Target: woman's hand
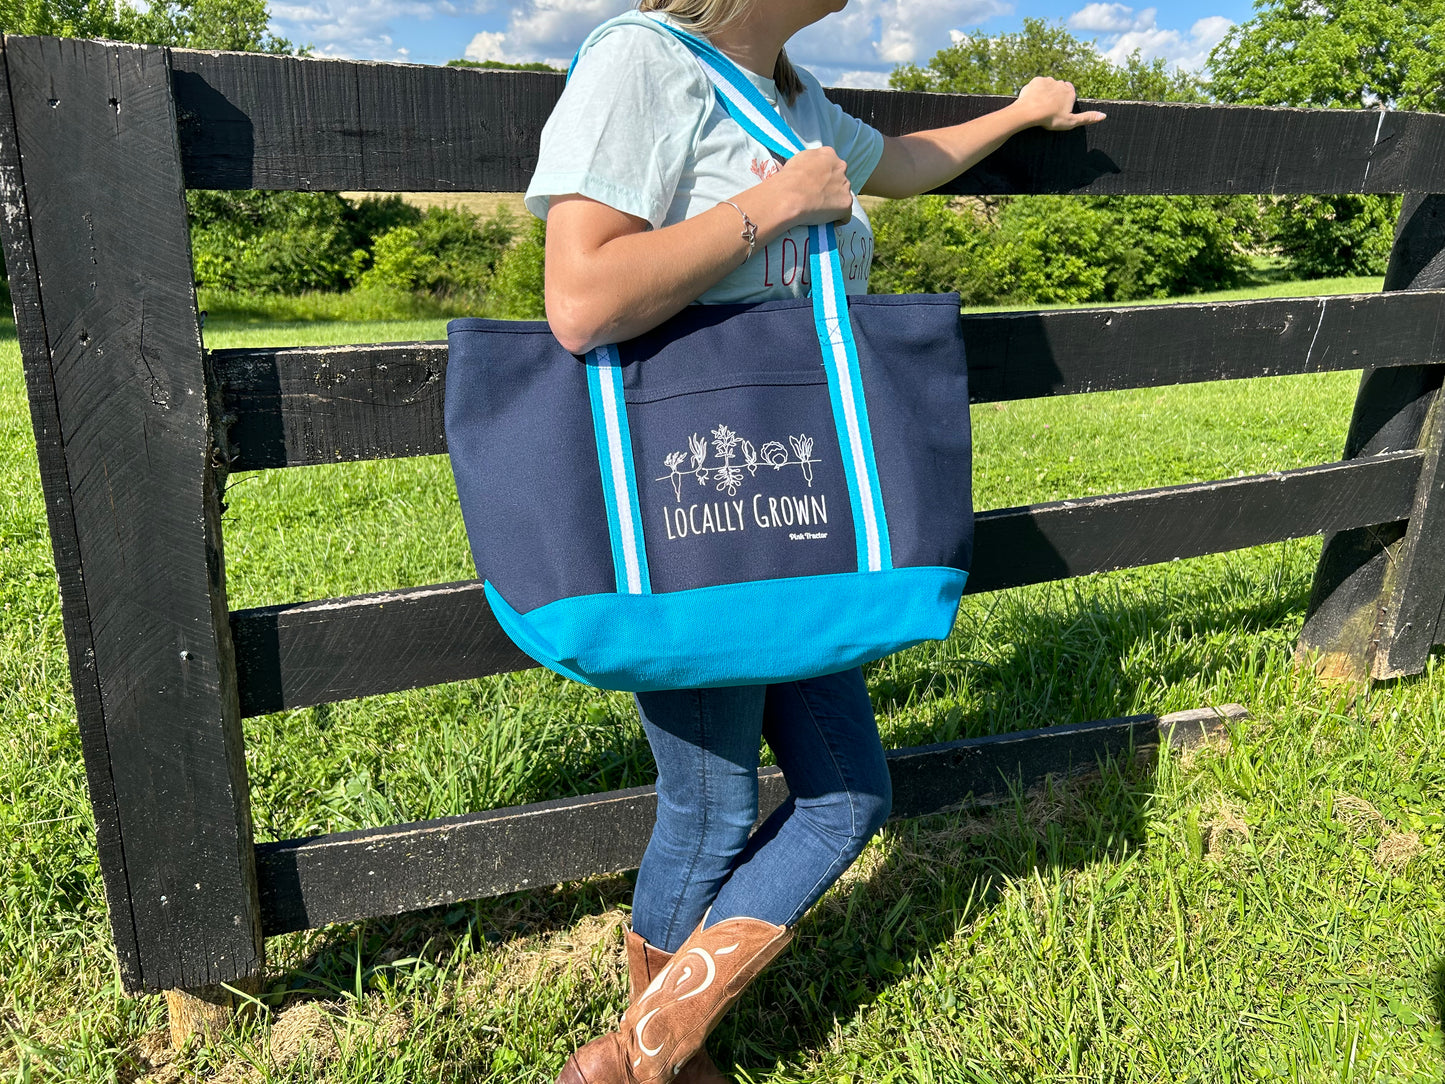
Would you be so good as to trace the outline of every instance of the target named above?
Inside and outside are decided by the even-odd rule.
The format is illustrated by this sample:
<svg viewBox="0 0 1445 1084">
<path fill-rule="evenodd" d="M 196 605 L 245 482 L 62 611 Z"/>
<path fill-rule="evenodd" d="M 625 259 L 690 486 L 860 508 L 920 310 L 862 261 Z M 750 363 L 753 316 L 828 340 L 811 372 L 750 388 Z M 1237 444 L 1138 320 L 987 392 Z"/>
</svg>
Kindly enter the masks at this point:
<svg viewBox="0 0 1445 1084">
<path fill-rule="evenodd" d="M 788 227 L 832 223 L 845 224 L 852 216 L 853 193 L 846 174 L 846 164 L 830 146 L 803 150 L 784 163 L 778 172 L 759 185 L 759 189 L 769 189 L 765 198 L 774 202 L 788 218 Z"/>
<path fill-rule="evenodd" d="M 882 158 L 863 188 L 864 194 L 898 198 L 928 192 L 973 167 L 1017 133 L 1037 125 L 1058 133 L 1105 120 L 1105 113 L 1094 111 L 1072 113 L 1077 98 L 1073 84 L 1046 77 L 1033 78 L 1016 100 L 1000 110 L 951 127 L 928 130 L 885 139 Z"/>
<path fill-rule="evenodd" d="M 843 162 L 831 147 L 801 151 L 767 179 L 733 197 L 734 206 L 722 205 L 678 223 L 654 230 L 644 220 L 579 195 L 554 197 L 549 207 L 545 267 L 545 301 L 548 320 L 559 342 L 572 353 L 582 354 L 600 344 L 625 340 L 653 328 L 688 305 L 739 265 L 749 255 L 738 211 L 742 210 L 756 227 L 755 248 L 764 246 L 795 226 L 849 221 L 854 197 Z"/>
<path fill-rule="evenodd" d="M 1106 114 L 1095 111 L 1073 113 L 1077 94 L 1072 83 L 1043 76 L 1032 79 L 1020 92 L 1015 106 L 1030 123 L 1050 131 L 1066 131 L 1084 125 L 1098 123 L 1106 118 Z"/>
</svg>

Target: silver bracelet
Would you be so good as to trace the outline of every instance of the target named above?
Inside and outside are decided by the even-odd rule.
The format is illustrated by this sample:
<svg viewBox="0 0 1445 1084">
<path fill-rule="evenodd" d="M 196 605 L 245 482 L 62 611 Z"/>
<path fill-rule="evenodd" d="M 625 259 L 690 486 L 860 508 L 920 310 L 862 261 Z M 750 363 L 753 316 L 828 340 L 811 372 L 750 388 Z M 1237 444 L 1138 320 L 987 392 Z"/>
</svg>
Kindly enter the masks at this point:
<svg viewBox="0 0 1445 1084">
<path fill-rule="evenodd" d="M 730 200 L 724 200 L 719 202 L 734 208 L 743 217 L 744 226 L 740 235 L 748 244 L 748 250 L 744 262 L 750 259 L 754 250 L 757 234 L 757 226 L 739 206 Z"/>
</svg>

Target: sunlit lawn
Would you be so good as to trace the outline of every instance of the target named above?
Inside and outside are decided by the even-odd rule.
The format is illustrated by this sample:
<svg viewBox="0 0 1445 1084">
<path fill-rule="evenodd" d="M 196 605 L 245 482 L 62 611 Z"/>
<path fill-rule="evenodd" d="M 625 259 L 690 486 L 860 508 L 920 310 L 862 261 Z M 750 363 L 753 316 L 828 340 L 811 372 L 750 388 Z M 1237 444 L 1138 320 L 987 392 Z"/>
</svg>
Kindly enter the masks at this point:
<svg viewBox="0 0 1445 1084">
<path fill-rule="evenodd" d="M 898 746 L 1120 715 L 1241 702 L 1254 714 L 1222 745 L 1172 760 L 1106 764 L 1097 776 L 1029 794 L 985 816 L 954 815 L 891 825 L 806 921 L 797 943 L 721 1027 L 713 1049 L 724 1070 L 750 1081 L 1433 1081 L 1445 1075 L 1445 863 L 1440 844 L 1445 782 L 1445 667 L 1357 695 L 1325 688 L 1290 665 L 1319 545 L 1316 539 L 966 600 L 954 637 L 876 663 L 868 673 L 886 742 Z M 0 345 L 0 771 L 0 1075 L 9 1080 L 551 1081 L 573 1045 L 609 1025 L 621 1008 L 620 937 L 629 884 L 624 876 L 272 940 L 266 1015 L 211 1046 L 176 1055 L 163 1041 L 163 1002 L 119 995 L 108 938 L 23 382 L 13 336 Z M 628 700 L 533 671 L 249 719 L 247 755 L 260 840 L 421 818 L 651 782 L 651 759 Z M 976 407 L 976 502 L 982 508 L 1303 466 L 1338 458 L 1356 382 L 1354 374 L 1329 374 Z M 227 488 L 226 552 L 232 608 L 471 577 L 473 573 L 447 461 L 432 458 L 235 475 Z M 208 346 L 441 339 L 445 321 L 242 325 L 211 319 Z M 1370 282 L 1323 284 L 1320 293 L 1378 289 Z"/>
</svg>

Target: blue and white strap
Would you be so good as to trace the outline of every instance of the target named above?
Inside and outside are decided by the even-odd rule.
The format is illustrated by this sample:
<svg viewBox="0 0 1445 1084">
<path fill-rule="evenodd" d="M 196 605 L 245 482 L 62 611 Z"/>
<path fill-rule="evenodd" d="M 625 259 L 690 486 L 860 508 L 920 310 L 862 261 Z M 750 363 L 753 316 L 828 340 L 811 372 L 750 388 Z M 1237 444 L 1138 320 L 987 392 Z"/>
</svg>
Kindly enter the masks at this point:
<svg viewBox="0 0 1445 1084">
<path fill-rule="evenodd" d="M 887 520 L 879 484 L 857 350 L 853 338 L 834 226 L 810 226 L 810 264 L 814 315 L 854 517 L 859 571 L 879 571 L 893 568 Z M 603 346 L 587 354 L 597 445 L 608 509 L 618 593 L 651 593 L 623 395 L 620 362 L 615 346 Z M 784 160 L 806 149 L 772 104 L 768 102 L 735 63 L 709 43 L 661 20 L 657 23 L 690 47 L 727 112 L 750 136 Z"/>
<path fill-rule="evenodd" d="M 621 366 L 615 345 L 606 345 L 589 352 L 587 368 L 591 406 L 617 586 L 617 592 L 625 594 L 651 594 L 651 586 L 643 535 L 637 484 L 625 405 Z"/>
</svg>

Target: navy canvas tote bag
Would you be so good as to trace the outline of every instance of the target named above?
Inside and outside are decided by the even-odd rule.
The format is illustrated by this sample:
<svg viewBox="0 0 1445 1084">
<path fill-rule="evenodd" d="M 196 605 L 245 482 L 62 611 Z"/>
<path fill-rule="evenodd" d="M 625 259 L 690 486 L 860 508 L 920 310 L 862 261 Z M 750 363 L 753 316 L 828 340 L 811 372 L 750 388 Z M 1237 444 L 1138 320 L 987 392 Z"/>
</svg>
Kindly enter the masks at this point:
<svg viewBox="0 0 1445 1084">
<path fill-rule="evenodd" d="M 599 687 L 632 691 L 776 682 L 839 671 L 928 639 L 947 638 L 955 618 L 972 551 L 971 442 L 958 294 L 846 297 L 832 226 L 811 228 L 812 298 L 743 305 L 693 305 L 650 333 L 576 357 L 561 349 L 546 323 L 463 319 L 451 321 L 444 415 L 448 446 L 473 555 L 495 617 L 521 650 L 556 672 Z M 803 149 L 778 115 L 728 59 L 701 41 L 673 30 L 693 48 L 729 113 L 755 137 L 784 158 Z"/>
</svg>

